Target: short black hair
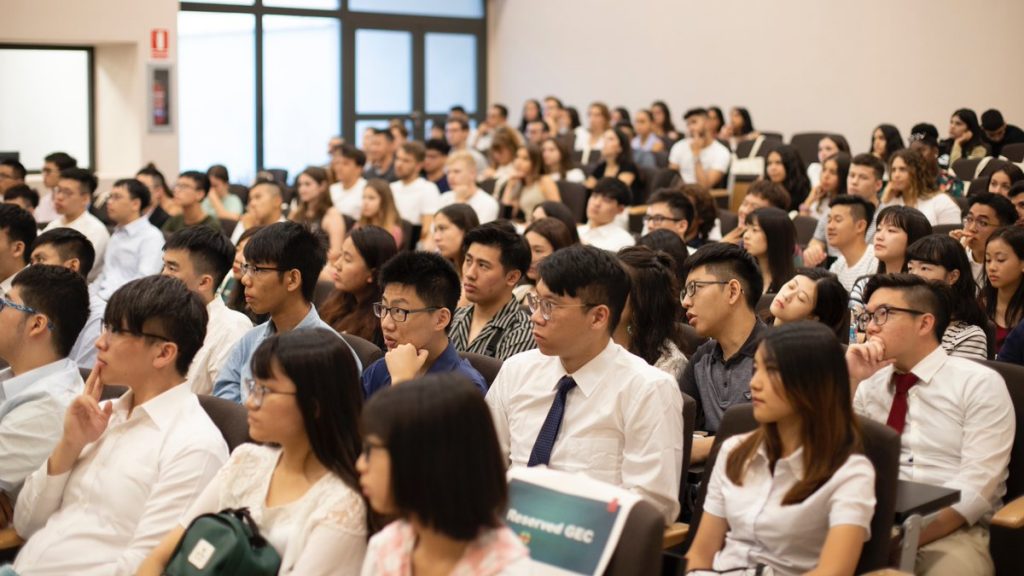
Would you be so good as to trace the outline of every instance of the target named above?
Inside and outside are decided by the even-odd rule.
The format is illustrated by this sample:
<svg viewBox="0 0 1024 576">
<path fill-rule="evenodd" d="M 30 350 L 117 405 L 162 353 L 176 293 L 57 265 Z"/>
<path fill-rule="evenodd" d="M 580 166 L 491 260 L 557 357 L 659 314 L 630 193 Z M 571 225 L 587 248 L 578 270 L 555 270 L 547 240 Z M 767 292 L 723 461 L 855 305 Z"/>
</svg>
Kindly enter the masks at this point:
<svg viewBox="0 0 1024 576">
<path fill-rule="evenodd" d="M 963 212 L 965 216 L 968 213 L 971 207 L 976 204 L 981 204 L 992 208 L 996 213 L 1000 226 L 1012 225 L 1017 221 L 1018 217 L 1016 210 L 1013 204 L 1008 198 L 1001 195 L 983 192 L 968 196 L 967 201 L 967 206 Z"/>
<path fill-rule="evenodd" d="M 862 153 L 854 156 L 851 160 L 851 166 L 863 166 L 871 168 L 874 172 L 877 180 L 883 180 L 885 172 L 885 164 L 878 158 L 872 154 L 868 153 Z"/>
<path fill-rule="evenodd" d="M 194 357 L 201 347 L 205 337 L 208 318 L 206 307 L 196 294 L 190 291 L 182 281 L 169 276 L 153 275 L 134 280 L 124 285 L 111 296 L 104 313 L 103 324 L 137 333 L 146 332 L 159 334 L 178 347 L 175 367 L 179 375 L 185 376 Z M 155 322 L 157 327 L 144 328 L 146 322 Z"/>
<path fill-rule="evenodd" d="M 46 316 L 52 325 L 52 346 L 57 355 L 62 358 L 67 357 L 85 325 L 90 313 L 89 291 L 84 277 L 62 266 L 35 265 L 22 270 L 13 278 L 12 287 L 18 287 L 20 297 L 25 305 Z"/>
<path fill-rule="evenodd" d="M 374 134 L 379 136 L 383 136 L 390 142 L 394 142 L 395 139 L 389 128 L 374 128 Z"/>
<path fill-rule="evenodd" d="M 450 146 L 445 140 L 437 138 L 427 139 L 424 145 L 426 151 L 432 150 L 446 156 L 450 153 Z"/>
<path fill-rule="evenodd" d="M 788 210 L 792 201 L 791 195 L 787 191 L 782 185 L 766 179 L 762 179 L 754 182 L 747 188 L 746 195 L 759 197 L 769 202 L 770 205 L 783 210 Z"/>
<path fill-rule="evenodd" d="M 39 235 L 33 244 L 33 250 L 38 247 L 46 245 L 52 245 L 62 261 L 66 261 L 77 258 L 79 262 L 79 274 L 87 278 L 95 263 L 96 254 L 95 249 L 90 240 L 85 235 L 78 231 L 70 228 L 55 228 Z"/>
<path fill-rule="evenodd" d="M 206 173 L 209 179 L 216 178 L 225 182 L 229 182 L 229 173 L 227 167 L 219 164 L 215 164 L 208 169 Z"/>
<path fill-rule="evenodd" d="M 708 116 L 708 112 L 707 109 L 700 107 L 695 107 L 697 108 L 692 108 L 686 111 L 683 116 L 684 120 L 688 120 L 690 117 L 697 116 Z"/>
<path fill-rule="evenodd" d="M 609 177 L 604 177 L 597 182 L 592 192 L 591 196 L 602 196 L 614 200 L 622 206 L 629 206 L 632 200 L 632 195 L 628 186 L 623 182 L 617 178 Z"/>
<path fill-rule="evenodd" d="M 0 165 L 11 167 L 14 173 L 15 179 L 24 180 L 27 174 L 27 171 L 22 163 L 13 158 L 5 158 L 0 161 Z"/>
<path fill-rule="evenodd" d="M 198 273 L 211 275 L 215 287 L 220 285 L 233 265 L 235 250 L 227 236 L 222 232 L 206 226 L 188 226 L 172 234 L 167 240 L 164 246 L 164 250 L 184 250 L 188 252 L 190 261 Z"/>
<path fill-rule="evenodd" d="M 507 118 L 509 113 L 507 106 L 499 103 L 491 104 L 491 107 L 497 110 L 503 118 Z"/>
<path fill-rule="evenodd" d="M 257 264 L 273 264 L 284 271 L 296 269 L 300 272 L 302 283 L 302 296 L 308 302 L 312 300 L 318 278 L 326 263 L 326 238 L 321 234 L 317 234 L 304 225 L 291 221 L 276 223 L 266 226 L 254 235 L 245 246 L 244 253 L 245 260 Z M 284 272 L 278 272 L 279 276 Z"/>
<path fill-rule="evenodd" d="M 3 199 L 6 201 L 14 200 L 19 198 L 25 200 L 28 204 L 34 208 L 38 207 L 40 199 L 39 195 L 35 190 L 24 184 L 19 184 L 7 189 L 4 193 Z"/>
<path fill-rule="evenodd" d="M 210 181 L 205 173 L 193 170 L 185 171 L 179 174 L 179 178 L 187 178 L 192 180 L 197 189 L 203 192 L 204 195 L 208 194 L 210 187 Z"/>
<path fill-rule="evenodd" d="M 124 187 L 128 192 L 131 199 L 140 201 L 140 212 L 144 212 L 151 204 L 151 195 L 148 187 L 138 180 L 134 178 L 116 180 L 114 187 Z"/>
<path fill-rule="evenodd" d="M 498 526 L 507 502 L 506 466 L 502 459 L 494 425 L 484 398 L 465 376 L 458 373 L 430 374 L 398 386 L 392 386 L 371 397 L 364 407 L 361 419 L 363 436 L 377 436 L 389 452 L 391 464 L 391 491 L 398 514 L 404 518 L 413 517 L 426 526 L 457 540 L 470 541 L 479 535 L 481 528 Z"/>
<path fill-rule="evenodd" d="M 98 180 L 95 175 L 86 169 L 75 167 L 62 169 L 60 173 L 60 179 L 67 179 L 79 182 L 83 190 L 91 197 L 98 185 Z"/>
<path fill-rule="evenodd" d="M 20 242 L 24 243 L 23 258 L 24 263 L 28 264 L 32 248 L 37 235 L 37 226 L 35 220 L 31 214 L 19 206 L 12 204 L 0 204 L 0 229 L 6 233 L 9 242 Z"/>
<path fill-rule="evenodd" d="M 66 153 L 62 152 L 54 152 L 44 157 L 44 163 L 48 162 L 53 163 L 57 166 L 58 170 L 62 172 L 67 169 L 77 167 L 77 160 Z"/>
<path fill-rule="evenodd" d="M 577 297 L 584 303 L 592 306 L 605 305 L 610 311 L 609 333 L 613 333 L 619 323 L 631 286 L 630 277 L 618 261 L 615 255 L 592 246 L 574 245 L 553 253 L 542 261 L 538 270 L 541 279 L 553 294 Z"/>
<path fill-rule="evenodd" d="M 864 289 L 863 301 L 867 303 L 876 290 L 884 288 L 897 290 L 903 294 L 911 307 L 933 315 L 935 322 L 933 333 L 937 341 L 941 342 L 946 329 L 949 325 L 953 303 L 953 294 L 948 285 L 938 281 L 929 281 L 916 275 L 903 273 L 899 274 L 877 274 L 869 278 Z"/>
<path fill-rule="evenodd" d="M 837 196 L 831 200 L 829 204 L 830 208 L 841 205 L 850 207 L 851 215 L 856 219 L 860 219 L 866 221 L 868 228 L 873 221 L 876 209 L 875 206 L 863 198 L 853 195 L 846 194 Z"/>
<path fill-rule="evenodd" d="M 744 293 L 745 301 L 751 311 L 755 310 L 758 302 L 763 292 L 763 279 L 756 260 L 745 249 L 730 243 L 714 243 L 704 245 L 688 258 L 685 264 L 683 276 L 684 280 L 695 270 L 703 266 L 715 277 L 724 281 L 735 279 L 741 284 Z"/>
<path fill-rule="evenodd" d="M 453 265 L 439 254 L 421 251 L 400 252 L 381 267 L 379 284 L 382 290 L 389 284 L 396 284 L 413 287 L 418 297 L 429 307 L 446 308 L 454 314 L 461 296 L 461 281 Z"/>
<path fill-rule="evenodd" d="M 1019 194 L 1024 193 L 1024 179 L 1012 185 L 1008 193 L 1008 197 L 1011 198 Z"/>
<path fill-rule="evenodd" d="M 672 188 L 663 188 L 658 190 L 649 198 L 647 203 L 650 205 L 661 203 L 666 204 L 675 218 L 682 218 L 691 226 L 695 215 L 695 209 L 692 201 L 680 190 Z"/>
<path fill-rule="evenodd" d="M 452 123 L 458 124 L 461 130 L 468 131 L 470 126 L 467 120 L 463 118 L 459 117 L 448 117 L 445 122 L 446 125 Z"/>
<path fill-rule="evenodd" d="M 463 252 L 467 253 L 471 245 L 475 243 L 485 246 L 496 247 L 500 252 L 500 262 L 505 272 L 518 270 L 524 277 L 530 266 L 532 255 L 529 247 L 523 237 L 516 233 L 513 227 L 510 231 L 505 223 L 498 221 L 481 225 L 465 233 L 462 246 Z"/>
<path fill-rule="evenodd" d="M 363 151 L 350 144 L 346 143 L 340 147 L 340 155 L 345 158 L 352 160 L 357 166 L 362 167 L 366 165 L 366 156 Z"/>
<path fill-rule="evenodd" d="M 466 114 L 467 112 L 464 106 L 457 104 L 456 105 L 452 105 L 449 109 L 449 113 L 459 113 Z"/>
</svg>

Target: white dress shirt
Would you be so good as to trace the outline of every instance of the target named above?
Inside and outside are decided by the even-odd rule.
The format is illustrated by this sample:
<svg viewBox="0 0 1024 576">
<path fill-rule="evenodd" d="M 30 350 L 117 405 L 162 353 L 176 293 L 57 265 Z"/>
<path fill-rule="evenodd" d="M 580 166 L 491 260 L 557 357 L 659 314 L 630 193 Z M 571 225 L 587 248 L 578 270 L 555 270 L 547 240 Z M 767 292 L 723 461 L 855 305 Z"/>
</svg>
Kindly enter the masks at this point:
<svg viewBox="0 0 1024 576">
<path fill-rule="evenodd" d="M 568 392 L 561 426 L 550 456 L 549 466 L 553 469 L 584 474 L 594 479 L 634 491 L 659 508 L 667 524 L 675 521 L 679 511 L 678 497 L 683 451 L 682 397 L 675 379 L 610 340 L 602 353 L 571 375 L 577 385 Z M 558 381 L 567 374 L 559 357 L 543 355 L 539 350 L 531 350 L 511 357 L 505 361 L 486 397 L 493 417 L 504 457 L 514 466 L 526 466 L 540 431 L 555 398 Z"/>
<path fill-rule="evenodd" d="M 421 223 L 423 216 L 432 216 L 439 208 L 439 201 L 440 193 L 438 187 L 433 183 L 420 177 L 408 184 L 400 180 L 393 181 L 390 185 L 397 209 L 401 218 L 415 225 Z"/>
<path fill-rule="evenodd" d="M 6 278 L 0 281 L 0 297 L 6 298 L 11 291 L 14 278 L 21 270 L 25 270 L 23 268 Z"/>
<path fill-rule="evenodd" d="M 803 449 L 799 448 L 789 456 L 778 460 L 773 473 L 763 442 L 747 467 L 740 485 L 733 483 L 726 474 L 726 467 L 730 453 L 752 433 L 732 437 L 724 441 L 709 482 L 703 512 L 727 520 L 729 528 L 724 545 L 714 558 L 713 569 L 722 571 L 765 564 L 772 567 L 776 574 L 805 574 L 816 567 L 829 530 L 840 525 L 854 525 L 866 529 L 865 542 L 870 538 L 870 525 L 875 509 L 875 471 L 870 461 L 861 454 L 852 454 L 825 483 L 800 503 L 783 505 L 782 501 L 792 487 L 804 478 Z"/>
<path fill-rule="evenodd" d="M 39 205 L 35 208 L 33 213 L 37 223 L 44 224 L 57 220 L 60 216 L 55 209 L 54 196 L 55 189 L 46 189 L 44 185 L 40 190 L 40 196 Z"/>
<path fill-rule="evenodd" d="M 477 188 L 474 194 L 464 203 L 469 205 L 476 213 L 481 224 L 496 220 L 498 216 L 500 208 L 498 201 L 484 190 Z M 438 209 L 458 202 L 455 191 L 449 191 L 440 194 L 438 204 Z"/>
<path fill-rule="evenodd" d="M 162 257 L 165 240 L 163 233 L 149 222 L 148 218 L 140 217 L 126 225 L 118 226 L 110 237 L 104 258 L 105 264 L 102 272 L 95 281 L 93 287 L 97 295 L 107 302 L 115 291 L 132 280 L 159 273 L 163 265 Z"/>
<path fill-rule="evenodd" d="M 635 245 L 635 240 L 631 234 L 620 226 L 617 222 L 613 222 L 595 227 L 588 223 L 578 227 L 578 232 L 581 242 L 586 245 L 590 245 L 607 251 L 616 252 L 622 248 Z"/>
<path fill-rule="evenodd" d="M 132 391 L 113 401 L 113 412 L 104 435 L 84 449 L 70 472 L 48 476 L 46 462 L 27 479 L 15 508 L 14 523 L 17 533 L 28 540 L 16 559 L 14 570 L 22 576 L 133 575 L 143 560 L 182 517 L 229 456 L 225 440 L 184 382 L 130 411 Z"/>
<path fill-rule="evenodd" d="M 696 175 L 695 162 L 690 139 L 684 139 L 674 144 L 670 150 L 669 163 L 677 166 L 684 183 L 696 183 Z M 705 147 L 698 153 L 702 166 L 708 171 L 718 171 L 724 175 L 728 172 L 731 161 L 731 153 L 728 148 L 716 140 L 713 140 L 710 145 Z M 723 183 L 718 183 L 721 188 Z"/>
<path fill-rule="evenodd" d="M 336 182 L 329 187 L 329 192 L 333 205 L 341 214 L 346 215 L 358 221 L 362 213 L 363 193 L 367 183 L 366 178 L 360 177 L 351 188 L 343 188 L 342 182 Z"/>
<path fill-rule="evenodd" d="M 110 235 L 106 227 L 101 221 L 87 210 L 70 223 L 63 215 L 48 224 L 43 232 L 58 228 L 69 228 L 79 231 L 91 242 L 95 251 L 95 262 L 89 280 L 95 280 L 99 275 L 103 265 L 106 248 Z"/>
<path fill-rule="evenodd" d="M 1015 432 L 1015 417 L 1012 403 L 1003 378 L 996 372 L 972 360 L 949 356 L 938 347 L 910 370 L 921 380 L 908 391 L 908 409 L 904 431 L 901 438 L 900 475 L 902 479 L 961 490 L 961 500 L 951 507 L 966 519 L 969 526 L 988 519 L 1004 494 L 1010 452 Z M 894 394 L 894 387 L 890 382 L 894 369 L 890 365 L 858 384 L 853 406 L 858 414 L 883 423 L 887 421 Z"/>
<path fill-rule="evenodd" d="M 14 501 L 26 477 L 44 463 L 61 437 L 66 409 L 73 399 L 83 391 L 83 382 L 77 366 L 72 360 L 64 358 L 15 376 L 10 367 L 0 371 L 0 457 L 0 489 Z"/>
<path fill-rule="evenodd" d="M 216 377 L 226 361 L 233 347 L 252 327 L 250 319 L 244 314 L 228 308 L 221 298 L 216 297 L 207 306 L 208 320 L 207 330 L 203 345 L 194 358 L 186 378 L 192 391 L 197 394 L 211 394 Z"/>
<path fill-rule="evenodd" d="M 79 368 L 91 370 L 95 364 L 97 353 L 95 345 L 101 331 L 106 302 L 101 298 L 94 291 L 90 290 L 89 299 L 90 308 L 86 323 L 77 338 L 70 352 L 68 357 L 76 362 Z"/>
</svg>

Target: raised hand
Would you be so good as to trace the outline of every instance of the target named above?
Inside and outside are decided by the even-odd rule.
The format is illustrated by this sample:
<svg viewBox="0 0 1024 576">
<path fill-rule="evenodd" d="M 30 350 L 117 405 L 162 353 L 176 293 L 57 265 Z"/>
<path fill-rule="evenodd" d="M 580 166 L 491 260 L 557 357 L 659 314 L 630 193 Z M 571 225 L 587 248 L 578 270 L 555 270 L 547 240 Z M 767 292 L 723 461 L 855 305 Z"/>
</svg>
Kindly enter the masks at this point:
<svg viewBox="0 0 1024 576">
<path fill-rule="evenodd" d="M 426 349 L 418 349 L 410 343 L 405 343 L 397 346 L 385 354 L 385 360 L 393 385 L 415 378 L 426 362 L 428 354 Z"/>
<path fill-rule="evenodd" d="M 62 440 L 67 444 L 80 450 L 100 437 L 106 428 L 112 413 L 112 403 L 108 403 L 101 408 L 99 404 L 103 388 L 100 378 L 100 368 L 96 366 L 90 374 L 85 385 L 84 393 L 76 398 L 69 406 L 64 423 L 64 436 Z"/>
<path fill-rule="evenodd" d="M 877 336 L 873 336 L 861 344 L 850 344 L 847 350 L 846 359 L 850 376 L 853 381 L 859 382 L 868 378 L 879 370 L 892 364 L 894 360 L 886 358 L 885 343 Z"/>
</svg>

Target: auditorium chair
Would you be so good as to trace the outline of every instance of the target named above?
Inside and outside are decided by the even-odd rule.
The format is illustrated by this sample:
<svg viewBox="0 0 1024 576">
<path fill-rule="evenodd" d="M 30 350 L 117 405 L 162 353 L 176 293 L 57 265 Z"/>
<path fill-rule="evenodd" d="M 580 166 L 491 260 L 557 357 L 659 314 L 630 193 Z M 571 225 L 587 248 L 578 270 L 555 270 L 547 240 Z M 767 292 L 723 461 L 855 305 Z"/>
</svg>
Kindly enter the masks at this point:
<svg viewBox="0 0 1024 576">
<path fill-rule="evenodd" d="M 418 233 L 416 233 L 414 225 L 406 220 L 402 219 L 400 222 L 400 226 L 402 233 L 402 245 L 398 247 L 400 251 L 403 250 L 414 250 L 419 239 Z"/>
<path fill-rule="evenodd" d="M 312 301 L 315 307 L 319 310 L 326 301 L 328 297 L 334 289 L 334 285 L 332 281 L 322 280 L 319 279 L 314 289 L 313 297 Z"/>
<path fill-rule="evenodd" d="M 739 219 L 737 213 L 728 210 L 718 209 L 718 217 L 720 221 L 720 231 L 723 236 L 734 229 L 739 225 Z"/>
<path fill-rule="evenodd" d="M 488 178 L 478 182 L 478 186 L 488 194 L 493 196 L 496 185 L 496 178 Z"/>
<path fill-rule="evenodd" d="M 677 335 L 674 339 L 674 342 L 677 346 L 688 358 L 692 356 L 698 347 L 708 340 L 708 338 L 700 335 L 692 326 L 684 322 L 677 324 Z"/>
<path fill-rule="evenodd" d="M 345 333 L 339 335 L 354 350 L 362 365 L 364 370 L 371 364 L 377 360 L 383 357 L 383 351 L 375 344 L 358 336 Z"/>
<path fill-rule="evenodd" d="M 238 223 L 237 219 L 218 218 L 220 225 L 221 230 L 226 237 L 230 238 L 232 234 Z"/>
<path fill-rule="evenodd" d="M 562 203 L 567 206 L 577 222 L 582 223 L 586 222 L 587 191 L 583 184 L 561 180 L 556 183 Z"/>
<path fill-rule="evenodd" d="M 484 378 L 489 389 L 502 366 L 502 360 L 481 354 L 466 352 L 459 352 L 459 356 L 463 359 L 468 361 Z"/>
<path fill-rule="evenodd" d="M 1011 162 L 1018 163 L 1024 162 L 1024 143 L 1015 143 L 1013 144 L 1008 144 L 1003 147 L 1001 151 L 1001 155 Z"/>
<path fill-rule="evenodd" d="M 804 132 L 793 134 L 789 143 L 795 150 L 803 162 L 805 166 L 818 162 L 818 144 L 821 139 L 832 134 L 827 132 Z"/>
<path fill-rule="evenodd" d="M 797 243 L 802 249 L 807 247 L 812 238 L 818 224 L 818 220 L 810 216 L 802 215 L 797 215 L 793 220 L 794 226 L 796 230 L 796 239 Z"/>
<path fill-rule="evenodd" d="M 1024 574 L 1024 556 L 1020 553 L 1024 545 L 1024 366 L 1003 362 L 987 360 L 978 362 L 996 371 L 1003 377 L 1010 395 L 1016 418 L 1016 431 L 1011 451 L 1006 484 L 1006 493 L 1003 497 L 1004 506 L 995 513 L 990 526 L 990 550 L 998 576 Z"/>
<path fill-rule="evenodd" d="M 220 432 L 228 446 L 229 452 L 233 452 L 236 447 L 252 440 L 249 434 L 248 417 L 248 411 L 244 405 L 228 400 L 208 395 L 197 395 L 200 405 Z"/>
<path fill-rule="evenodd" d="M 664 527 L 664 516 L 651 504 L 642 500 L 634 505 L 627 518 L 619 540 L 604 572 L 603 576 L 621 576 L 654 575 L 661 573 L 661 540 Z"/>
<path fill-rule="evenodd" d="M 979 166 L 985 158 L 976 158 L 974 159 L 962 158 L 953 162 L 950 168 L 958 179 L 967 182 L 972 180 L 979 175 Z"/>
<path fill-rule="evenodd" d="M 772 317 L 770 310 L 770 307 L 776 295 L 776 293 L 769 292 L 762 294 L 758 301 L 755 308 L 755 314 L 763 321 L 768 322 Z"/>
<path fill-rule="evenodd" d="M 932 227 L 932 234 L 938 234 L 944 236 L 948 236 L 952 230 L 958 230 L 963 228 L 962 224 L 956 223 L 958 224 L 937 224 Z"/>
</svg>

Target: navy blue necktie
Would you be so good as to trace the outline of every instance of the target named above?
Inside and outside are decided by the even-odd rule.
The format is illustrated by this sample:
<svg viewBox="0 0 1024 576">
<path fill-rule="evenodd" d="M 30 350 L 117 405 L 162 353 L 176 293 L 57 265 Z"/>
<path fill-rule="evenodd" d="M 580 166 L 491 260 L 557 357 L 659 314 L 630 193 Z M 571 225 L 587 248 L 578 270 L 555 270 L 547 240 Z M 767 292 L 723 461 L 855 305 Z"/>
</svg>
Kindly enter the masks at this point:
<svg viewBox="0 0 1024 576">
<path fill-rule="evenodd" d="M 556 396 L 536 440 L 528 462 L 528 466 L 547 465 L 562 422 L 567 394 L 577 384 L 570 376 L 566 375 L 559 380 Z"/>
</svg>

